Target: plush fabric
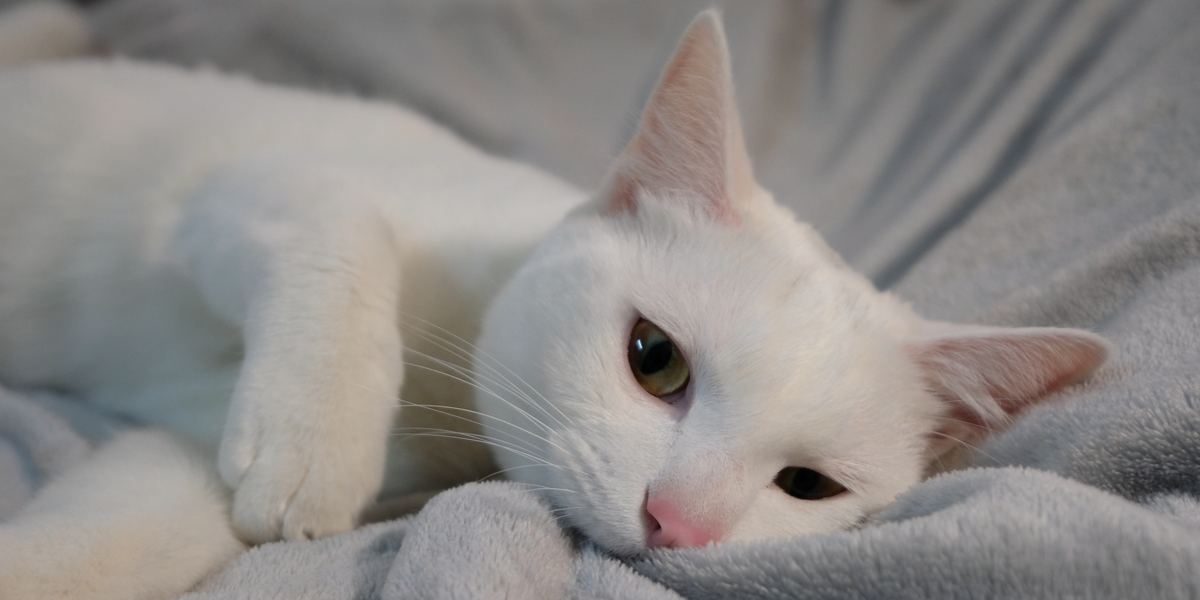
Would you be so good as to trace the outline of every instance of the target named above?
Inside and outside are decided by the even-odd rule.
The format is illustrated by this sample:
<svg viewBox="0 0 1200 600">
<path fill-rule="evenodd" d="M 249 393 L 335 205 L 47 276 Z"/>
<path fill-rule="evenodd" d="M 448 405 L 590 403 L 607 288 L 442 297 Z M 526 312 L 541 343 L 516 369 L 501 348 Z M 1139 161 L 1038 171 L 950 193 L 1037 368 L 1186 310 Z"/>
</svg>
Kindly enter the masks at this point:
<svg viewBox="0 0 1200 600">
<path fill-rule="evenodd" d="M 627 567 L 588 548 L 577 551 L 574 543 L 561 529 L 547 508 L 534 496 L 511 484 L 495 482 L 465 486 L 438 495 L 414 518 L 369 526 L 353 533 L 313 542 L 269 544 L 248 552 L 232 566 L 206 582 L 199 591 L 186 596 L 189 600 L 239 598 L 258 599 L 266 592 L 280 598 L 482 598 L 511 597 L 544 598 L 679 598 L 673 593 L 638 576 Z"/>
<path fill-rule="evenodd" d="M 1119 352 L 1092 380 L 1035 409 L 981 447 L 975 468 L 941 475 L 915 488 L 860 530 L 777 542 L 658 553 L 624 563 L 564 534 L 538 499 L 510 484 L 476 484 L 441 494 L 414 517 L 315 542 L 271 544 L 248 552 L 193 593 L 200 598 L 518 597 L 641 598 L 699 597 L 860 598 L 996 597 L 1200 597 L 1200 129 L 1200 5 L 1191 0 L 1121 0 L 961 3 L 945 0 L 857 3 L 728 2 L 725 8 L 746 133 L 761 178 L 797 215 L 816 224 L 848 261 L 934 318 L 995 324 L 1087 327 L 1110 338 Z M 108 45 L 131 54 L 185 63 L 210 62 L 274 81 L 391 98 L 422 110 L 493 152 L 521 157 L 585 186 L 595 183 L 623 141 L 663 60 L 701 1 L 294 0 L 285 5 L 259 0 L 116 0 L 95 16 Z M 47 397 L 0 396 L 0 511 L 12 511 L 42 479 L 88 451 Z"/>
</svg>

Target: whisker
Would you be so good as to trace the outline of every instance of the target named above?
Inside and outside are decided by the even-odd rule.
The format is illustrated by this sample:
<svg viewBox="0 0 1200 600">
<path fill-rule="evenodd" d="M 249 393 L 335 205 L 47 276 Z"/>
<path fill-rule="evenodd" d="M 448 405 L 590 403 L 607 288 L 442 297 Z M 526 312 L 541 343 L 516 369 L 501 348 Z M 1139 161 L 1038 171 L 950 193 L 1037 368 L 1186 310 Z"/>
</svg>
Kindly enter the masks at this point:
<svg viewBox="0 0 1200 600">
<path fill-rule="evenodd" d="M 565 452 L 565 450 L 555 442 L 546 437 L 528 430 L 499 417 L 468 408 L 445 405 L 433 405 L 417 403 L 400 399 L 401 404 L 405 406 L 418 407 L 482 426 L 481 422 L 470 419 L 464 416 L 452 414 L 446 411 L 458 411 L 491 419 L 507 425 L 546 443 L 552 445 Z"/>
<path fill-rule="evenodd" d="M 577 506 L 569 506 L 567 507 L 563 507 L 551 509 L 549 512 L 551 518 L 558 526 L 562 527 L 565 520 L 569 525 L 574 511 L 584 508 Z"/>
<path fill-rule="evenodd" d="M 508 482 L 514 485 L 523 486 L 532 491 L 559 491 L 569 493 L 580 493 L 576 490 L 556 487 L 544 486 L 541 485 L 523 482 Z"/>
<path fill-rule="evenodd" d="M 497 420 L 519 429 L 532 436 L 555 446 L 564 451 L 561 446 L 548 439 L 513 424 L 499 417 L 465 408 L 442 405 L 429 405 L 409 401 L 397 396 L 396 401 L 401 406 L 407 406 L 415 408 L 421 408 L 482 427 L 482 423 L 464 416 L 450 413 L 443 409 L 464 411 Z M 535 447 L 527 445 L 525 441 L 515 437 L 509 432 L 498 431 L 497 433 L 505 433 L 506 437 L 502 441 L 516 445 L 528 451 L 536 451 Z M 348 382 L 351 384 L 373 394 L 377 394 L 377 391 L 358 382 Z"/>
<path fill-rule="evenodd" d="M 980 423 L 972 422 L 952 417 L 944 416 L 934 417 L 935 420 L 950 423 L 954 423 L 966 426 L 972 429 L 979 430 L 988 433 L 994 432 L 994 428 L 986 423 Z"/>
<path fill-rule="evenodd" d="M 471 432 L 461 431 L 456 432 L 465 435 L 473 435 L 483 437 L 505 443 L 529 452 L 537 452 L 538 449 L 522 440 L 508 435 L 503 437 L 499 437 Z M 453 414 L 442 410 L 434 406 L 411 403 L 401 400 L 401 406 L 407 406 L 413 408 L 420 408 L 482 427 L 479 422 L 460 415 Z M 497 433 L 507 433 L 498 431 Z M 445 430 L 448 431 L 457 431 L 455 430 Z M 395 428 L 398 430 L 404 428 Z"/>
<path fill-rule="evenodd" d="M 348 384 L 359 388 L 367 392 L 372 395 L 384 396 L 391 397 L 398 397 L 398 394 L 386 394 L 378 390 L 356 381 L 349 381 Z"/>
<path fill-rule="evenodd" d="M 427 437 L 474 442 L 506 450 L 533 461 L 541 466 L 553 468 L 574 473 L 581 476 L 586 476 L 586 474 L 573 467 L 557 464 L 542 456 L 535 451 L 512 445 L 503 440 L 497 440 L 484 435 L 432 427 L 401 427 L 394 430 L 393 437 Z"/>
<path fill-rule="evenodd" d="M 428 341 L 434 342 L 443 350 L 450 352 L 456 358 L 465 361 L 466 365 L 458 365 L 430 355 L 412 348 L 406 348 L 409 352 L 423 356 L 445 364 L 460 372 L 465 372 L 476 378 L 485 379 L 490 383 L 499 385 L 533 406 L 532 398 L 528 398 L 527 394 L 518 389 L 514 383 L 497 374 L 481 373 L 474 369 L 472 356 L 469 352 L 432 332 L 416 328 L 415 332 Z"/>
<path fill-rule="evenodd" d="M 519 465 L 501 469 L 480 478 L 478 481 L 485 481 L 511 471 L 520 469 L 537 467 L 541 468 L 545 468 L 546 465 L 538 464 L 527 464 L 525 465 Z"/>
<path fill-rule="evenodd" d="M 474 360 L 472 355 L 469 351 L 433 332 L 410 324 L 413 332 L 429 342 L 436 344 L 438 348 L 447 352 L 454 358 L 461 360 L 465 364 L 458 364 L 445 361 L 447 365 L 452 365 L 457 370 L 469 372 L 472 376 L 483 379 L 506 389 L 525 400 L 530 401 L 526 393 L 517 388 L 515 384 L 498 373 L 481 372 L 474 368 Z M 432 356 L 411 347 L 406 347 L 407 351 L 431 358 L 443 362 L 441 358 Z"/>
<path fill-rule="evenodd" d="M 508 451 L 528 459 L 556 468 L 564 468 L 524 449 L 507 444 L 503 442 L 480 435 L 436 428 L 418 427 L 397 428 L 393 435 L 400 437 L 425 437 L 474 442 Z"/>
<path fill-rule="evenodd" d="M 409 347 L 408 353 L 432 362 L 437 365 L 453 371 L 453 373 L 442 372 L 442 374 L 469 385 L 499 400 L 545 431 L 549 432 L 566 427 L 563 423 L 532 398 L 517 388 L 510 382 L 502 382 L 471 369 Z M 513 397 L 524 405 L 536 409 L 557 424 L 557 428 L 550 425 L 542 418 L 538 417 L 499 394 L 494 390 L 481 384 L 489 384 L 511 393 Z M 422 365 L 418 368 L 429 369 L 428 365 Z"/>
<path fill-rule="evenodd" d="M 997 458 L 984 451 L 980 448 L 965 441 L 950 435 L 942 432 L 934 431 L 933 434 L 950 440 L 956 442 L 973 451 L 995 462 L 1000 462 Z"/>
<path fill-rule="evenodd" d="M 538 486 L 536 487 L 521 488 L 529 492 L 540 492 L 551 491 L 568 493 L 573 494 L 578 493 L 577 491 L 568 489 L 553 487 Z M 518 482 L 508 482 L 511 483 L 520 483 Z"/>
<path fill-rule="evenodd" d="M 453 374 L 447 373 L 430 366 L 408 361 L 404 361 L 405 365 L 411 367 L 442 375 L 476 389 L 497 399 L 513 408 L 534 422 L 546 427 L 544 423 L 534 417 L 522 409 L 514 405 L 508 400 L 491 390 Z"/>
<path fill-rule="evenodd" d="M 469 385 L 484 392 L 490 390 L 479 384 L 480 376 L 472 370 L 455 364 L 435 356 L 410 348 L 408 352 L 431 361 L 440 366 L 453 369 L 457 375 L 470 379 Z M 492 392 L 490 394 L 500 399 L 542 428 L 548 431 L 554 430 L 543 421 L 505 399 Z M 535 406 L 532 400 L 522 395 L 520 391 L 508 386 L 500 385 L 516 396 L 526 404 L 531 406 Z M 488 379 L 489 383 L 496 384 L 497 382 Z M 451 375 L 446 373 L 442 374 Z"/>
<path fill-rule="evenodd" d="M 444 342 L 453 346 L 461 351 L 468 352 L 487 368 L 498 376 L 506 380 L 511 381 L 497 370 L 501 368 L 539 398 L 544 405 L 537 405 L 549 416 L 558 420 L 546 410 L 545 406 L 552 408 L 564 419 L 569 423 L 574 424 L 570 418 L 551 402 L 539 391 L 518 374 L 513 371 L 495 357 L 481 349 L 475 344 L 436 324 L 409 313 L 403 313 L 411 320 L 415 320 L 441 332 L 443 336 L 449 336 L 461 343 L 466 349 L 456 345 L 451 341 L 443 339 Z M 559 421 L 560 425 L 567 425 Z"/>
</svg>

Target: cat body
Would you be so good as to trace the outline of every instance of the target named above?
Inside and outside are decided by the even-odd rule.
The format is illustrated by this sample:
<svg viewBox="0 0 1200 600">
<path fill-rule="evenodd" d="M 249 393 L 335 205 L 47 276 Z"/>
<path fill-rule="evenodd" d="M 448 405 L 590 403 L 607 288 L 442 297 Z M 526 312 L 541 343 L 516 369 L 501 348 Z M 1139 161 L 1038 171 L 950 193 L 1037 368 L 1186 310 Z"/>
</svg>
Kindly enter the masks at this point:
<svg viewBox="0 0 1200 600">
<path fill-rule="evenodd" d="M 954 451 L 1102 365 L 1109 346 L 1089 332 L 1050 328 L 995 328 L 928 321 L 845 266 L 811 228 L 798 222 L 755 181 L 737 117 L 726 41 L 715 11 L 695 20 L 651 96 L 638 129 L 598 192 L 589 196 L 542 172 L 481 153 L 420 117 L 387 105 L 279 89 L 223 75 L 117 62 L 50 64 L 0 73 L 0 379 L 4 385 L 55 388 L 189 439 L 206 461 L 154 434 L 120 439 L 43 493 L 24 517 L 0 526 L 0 586 L 43 582 L 69 594 L 104 581 L 112 597 L 155 596 L 156 590 L 185 588 L 246 543 L 315 537 L 347 530 L 375 496 L 434 490 L 495 472 L 534 486 L 576 528 L 616 554 L 831 531 L 855 526 L 933 470 Z M 83 552 L 105 553 L 105 540 L 124 539 L 153 562 L 159 537 L 143 542 L 96 506 L 121 504 L 120 494 L 154 497 L 122 467 L 187 474 L 208 508 L 172 520 L 170 506 L 155 515 L 195 534 L 198 559 L 154 584 L 122 583 L 119 568 L 88 575 L 84 584 L 16 575 L 62 569 L 19 549 L 60 540 L 80 524 L 95 534 Z M 132 483 L 87 494 L 106 474 Z M 55 505 L 51 525 L 30 526 Z"/>
<path fill-rule="evenodd" d="M 21 387 L 52 387 L 80 393 L 96 404 L 178 432 L 213 450 L 219 445 L 241 358 L 246 289 L 262 283 L 267 262 L 294 261 L 296 270 L 340 269 L 378 243 L 378 261 L 352 265 L 377 270 L 353 274 L 360 300 L 399 303 L 409 320 L 385 310 L 387 325 L 435 323 L 462 339 L 474 339 L 483 307 L 531 247 L 583 194 L 544 173 L 483 154 L 418 116 L 393 107 L 273 88 L 215 73 L 186 73 L 163 67 L 117 61 L 52 64 L 6 74 L 0 81 L 4 101 L 0 136 L 9 142 L 0 171 L 6 186 L 0 230 L 0 253 L 7 258 L 0 279 L 0 380 Z M 406 375 L 411 392 L 465 408 L 470 391 L 441 375 L 413 369 Z M 434 488 L 487 473 L 481 453 L 459 448 L 445 458 L 470 457 L 429 482 Z M 371 381 L 379 400 L 394 404 L 399 376 L 381 373 Z M 419 334 L 402 335 L 410 351 L 443 356 L 447 352 Z M 289 341 L 337 359 L 328 339 L 315 337 Z M 332 244 L 351 256 L 336 256 Z"/>
<path fill-rule="evenodd" d="M 236 512 L 241 538 L 253 541 L 322 535 L 351 527 L 361 507 L 376 497 L 442 489 L 496 471 L 486 445 L 429 433 L 438 430 L 478 432 L 464 411 L 472 406 L 469 357 L 454 346 L 474 337 L 486 303 L 539 238 L 584 194 L 547 174 L 481 153 L 415 114 L 380 104 L 274 88 L 236 77 L 120 61 L 49 63 L 0 74 L 0 179 L 6 183 L 0 207 L 0 381 L 9 387 L 58 389 L 138 422 L 172 431 L 191 448 L 165 452 L 168 439 L 136 437 L 114 443 L 85 480 L 93 489 L 105 466 L 114 480 L 137 479 L 133 473 L 217 466 L 222 440 L 238 434 L 251 447 L 225 448 L 222 474 L 239 484 L 265 445 L 275 452 L 247 506 L 279 509 Z M 81 523 L 69 523 L 43 531 L 13 526 L 7 532 L 8 565 L 15 573 L 37 573 L 13 537 L 76 539 Z M 165 513 L 201 539 L 203 530 L 230 531 L 226 496 L 207 498 L 215 510 Z M 243 404 L 248 430 L 227 433 L 227 418 L 256 350 L 270 365 Z M 198 568 L 178 576 L 181 591 L 216 560 L 228 559 L 231 534 L 210 539 Z M 312 491 L 311 509 L 287 532 L 287 504 L 306 483 Z M 111 540 L 138 536 L 115 525 L 93 542 L 101 555 Z M 43 495 L 82 498 L 65 480 Z M 103 531 L 104 515 L 80 505 L 91 526 Z M 401 399 L 444 408 L 398 410 Z M 157 490 L 125 490 L 117 496 L 153 497 Z M 217 478 L 196 471 L 193 488 Z M 415 367 L 402 371 L 401 343 Z M 144 465 L 148 452 L 172 462 Z M 332 456 L 320 479 L 313 464 Z M 153 551 L 131 554 L 153 563 Z M 56 560 L 44 570 L 61 573 Z M 289 323 L 262 323 L 278 316 Z"/>
</svg>

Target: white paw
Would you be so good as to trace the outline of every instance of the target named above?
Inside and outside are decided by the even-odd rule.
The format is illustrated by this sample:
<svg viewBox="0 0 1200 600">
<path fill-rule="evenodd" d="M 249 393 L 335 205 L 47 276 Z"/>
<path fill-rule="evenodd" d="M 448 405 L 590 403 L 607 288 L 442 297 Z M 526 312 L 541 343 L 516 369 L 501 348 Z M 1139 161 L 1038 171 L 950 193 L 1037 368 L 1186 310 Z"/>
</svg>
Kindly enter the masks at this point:
<svg viewBox="0 0 1200 600">
<path fill-rule="evenodd" d="M 235 489 L 232 514 L 233 526 L 240 538 L 252 545 L 282 539 L 288 540 L 311 539 L 345 531 L 354 527 L 361 509 L 375 497 L 381 485 L 387 432 L 340 430 L 317 415 L 251 415 L 231 413 L 229 426 L 221 445 L 219 466 L 222 477 Z"/>
</svg>

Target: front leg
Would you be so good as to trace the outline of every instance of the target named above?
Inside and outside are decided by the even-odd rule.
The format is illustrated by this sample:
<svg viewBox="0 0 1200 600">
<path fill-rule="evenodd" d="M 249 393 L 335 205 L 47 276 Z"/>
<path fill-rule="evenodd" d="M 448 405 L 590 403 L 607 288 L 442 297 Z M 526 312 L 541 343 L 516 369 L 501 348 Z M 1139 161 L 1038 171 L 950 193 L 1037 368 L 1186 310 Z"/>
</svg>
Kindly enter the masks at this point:
<svg viewBox="0 0 1200 600">
<path fill-rule="evenodd" d="M 213 179 L 189 206 L 177 239 L 186 266 L 211 308 L 241 327 L 245 354 L 220 446 L 218 467 L 222 478 L 235 489 L 232 516 L 236 532 L 248 542 L 311 538 L 351 529 L 361 509 L 377 495 L 382 481 L 387 442 L 401 382 L 401 345 L 397 323 L 400 276 L 398 251 L 387 222 L 378 215 L 374 191 L 338 176 L 269 169 L 244 169 Z"/>
</svg>

